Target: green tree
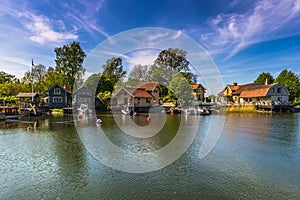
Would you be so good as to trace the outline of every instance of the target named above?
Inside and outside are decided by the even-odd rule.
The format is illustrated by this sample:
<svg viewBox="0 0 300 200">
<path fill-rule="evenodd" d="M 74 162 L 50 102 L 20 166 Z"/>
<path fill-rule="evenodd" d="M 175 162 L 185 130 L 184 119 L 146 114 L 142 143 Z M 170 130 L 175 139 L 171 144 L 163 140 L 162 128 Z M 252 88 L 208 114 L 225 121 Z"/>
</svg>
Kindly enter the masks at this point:
<svg viewBox="0 0 300 200">
<path fill-rule="evenodd" d="M 53 67 L 49 67 L 47 70 L 47 71 L 44 78 L 44 91 L 48 89 L 54 85 L 54 84 L 58 84 L 62 86 L 64 86 L 66 80 L 65 80 L 64 76 L 60 73 L 54 68 Z"/>
<path fill-rule="evenodd" d="M 282 85 L 287 88 L 290 94 L 289 99 L 291 101 L 295 101 L 296 98 L 300 96 L 300 84 L 299 77 L 291 71 L 289 71 L 286 69 L 279 74 L 275 81 L 276 82 L 280 83 Z"/>
<path fill-rule="evenodd" d="M 259 75 L 255 81 L 254 82 L 254 83 L 258 83 L 262 85 L 264 85 L 267 79 L 267 83 L 270 84 L 274 83 L 274 79 L 272 75 L 268 72 L 264 72 L 260 74 Z"/>
<path fill-rule="evenodd" d="M 196 77 L 190 70 L 189 66 L 189 62 L 186 57 L 187 53 L 186 51 L 178 49 L 179 48 L 168 48 L 170 49 L 163 50 L 161 51 L 151 67 L 149 71 L 151 79 L 151 80 L 159 82 L 162 85 L 168 86 L 171 80 L 173 75 L 178 72 L 180 72 L 186 79 L 190 84 L 196 82 Z"/>
<path fill-rule="evenodd" d="M 29 85 L 27 84 L 16 82 L 6 82 L 1 84 L 0 85 L 0 95 L 1 97 L 10 96 L 15 96 L 20 92 L 31 92 L 31 86 L 27 86 Z"/>
<path fill-rule="evenodd" d="M 39 64 L 35 66 L 34 65 L 32 69 L 25 72 L 23 78 L 22 77 L 22 82 L 28 84 L 32 84 L 32 80 L 34 83 L 34 91 L 40 93 L 44 92 L 44 79 L 47 72 L 46 68 L 47 67 L 41 64 Z"/>
<path fill-rule="evenodd" d="M 125 71 L 123 71 L 122 59 L 120 58 L 110 58 L 112 59 L 108 59 L 104 65 L 102 66 L 104 70 L 103 73 L 104 74 L 110 79 L 114 86 L 118 81 L 123 79 L 126 75 L 127 72 Z"/>
<path fill-rule="evenodd" d="M 12 75 L 3 71 L 1 71 L 0 74 L 0 85 L 1 83 L 10 82 L 16 82 L 20 81 L 14 76 L 16 75 Z"/>
<path fill-rule="evenodd" d="M 82 64 L 86 55 L 80 46 L 79 42 L 74 42 L 70 44 L 62 46 L 62 47 L 55 48 L 56 58 L 55 60 L 56 64 L 56 68 L 65 78 L 68 82 L 70 91 L 73 91 L 74 87 L 75 80 L 77 80 L 81 79 L 85 71 L 85 70 Z"/>
<path fill-rule="evenodd" d="M 133 68 L 130 72 L 127 83 L 126 85 L 132 87 L 136 87 L 140 82 L 144 82 L 149 81 L 151 80 L 150 76 L 149 71 L 150 66 L 148 65 L 137 65 L 133 67 Z"/>
<path fill-rule="evenodd" d="M 91 91 L 95 91 L 96 96 L 97 95 L 101 92 L 103 93 L 107 91 L 111 93 L 113 92 L 114 88 L 113 84 L 112 83 L 105 74 L 97 73 L 99 74 L 93 74 L 87 78 L 87 79 L 84 84 L 84 86 L 85 86 L 91 90 Z"/>
<path fill-rule="evenodd" d="M 192 90 L 190 84 L 186 79 L 181 73 L 177 73 L 173 75 L 173 76 L 169 86 L 169 91 L 170 95 L 171 93 L 175 94 L 178 100 L 182 105 L 189 101 L 189 100 L 193 99 Z"/>
</svg>

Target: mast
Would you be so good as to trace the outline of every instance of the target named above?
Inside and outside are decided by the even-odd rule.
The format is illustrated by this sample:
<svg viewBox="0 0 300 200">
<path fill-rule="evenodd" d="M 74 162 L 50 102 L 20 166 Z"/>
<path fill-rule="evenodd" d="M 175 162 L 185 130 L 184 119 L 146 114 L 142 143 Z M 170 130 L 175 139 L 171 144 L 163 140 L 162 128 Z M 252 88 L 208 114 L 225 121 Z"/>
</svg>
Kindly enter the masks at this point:
<svg viewBox="0 0 300 200">
<path fill-rule="evenodd" d="M 32 103 L 33 101 L 33 95 L 34 90 L 33 86 L 34 88 L 33 74 L 33 69 L 34 65 L 33 60 L 32 58 L 32 63 L 31 74 L 32 86 L 31 90 L 32 88 Z"/>
</svg>

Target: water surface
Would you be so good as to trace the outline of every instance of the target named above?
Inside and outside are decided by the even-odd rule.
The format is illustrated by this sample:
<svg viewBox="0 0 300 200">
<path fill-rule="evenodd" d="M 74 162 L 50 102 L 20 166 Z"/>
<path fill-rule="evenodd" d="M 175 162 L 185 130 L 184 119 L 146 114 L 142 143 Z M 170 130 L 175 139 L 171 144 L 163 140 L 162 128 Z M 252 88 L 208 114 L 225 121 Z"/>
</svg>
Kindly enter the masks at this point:
<svg viewBox="0 0 300 200">
<path fill-rule="evenodd" d="M 0 199 L 54 199 L 58 197 L 65 199 L 184 199 L 300 199 L 300 142 L 299 138 L 300 126 L 300 114 L 267 115 L 263 114 L 227 114 L 222 134 L 212 152 L 203 159 L 199 159 L 199 152 L 205 133 L 209 126 L 211 118 L 224 117 L 216 115 L 199 117 L 199 129 L 195 139 L 189 149 L 176 161 L 170 165 L 158 171 L 139 174 L 122 172 L 108 167 L 100 162 L 87 151 L 75 129 L 71 116 L 60 117 L 30 118 L 19 121 L 0 122 Z M 163 131 L 151 138 L 134 138 L 123 133 L 114 122 L 112 115 L 108 114 L 102 114 L 98 116 L 103 122 L 101 127 L 109 139 L 122 149 L 134 152 L 150 152 L 166 145 L 175 137 L 179 122 L 186 123 L 177 116 L 168 115 Z M 148 126 L 144 116 L 140 116 L 134 123 Z M 36 125 L 36 130 L 27 129 Z"/>
</svg>

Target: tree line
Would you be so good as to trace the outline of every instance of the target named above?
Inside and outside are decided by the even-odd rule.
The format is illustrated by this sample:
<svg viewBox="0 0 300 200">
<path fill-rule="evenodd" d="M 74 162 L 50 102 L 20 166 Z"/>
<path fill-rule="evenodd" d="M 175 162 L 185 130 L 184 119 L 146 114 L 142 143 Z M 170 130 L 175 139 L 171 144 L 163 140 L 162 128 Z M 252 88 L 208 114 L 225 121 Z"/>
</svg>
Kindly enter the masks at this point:
<svg viewBox="0 0 300 200">
<path fill-rule="evenodd" d="M 196 83 L 198 77 L 191 72 L 190 64 L 187 58 L 187 52 L 183 50 L 175 48 L 170 48 L 160 51 L 157 57 L 151 65 L 137 65 L 133 67 L 129 74 L 124 69 L 121 57 L 114 57 L 110 58 L 103 64 L 99 63 L 99 70 L 102 73 L 93 74 L 84 82 L 83 78 L 85 71 L 83 64 L 86 55 L 77 41 L 54 49 L 56 67 L 47 67 L 42 64 L 33 65 L 32 68 L 25 72 L 24 76 L 20 80 L 11 74 L 4 72 L 0 72 L 0 98 L 11 96 L 15 96 L 20 92 L 31 92 L 31 84 L 34 83 L 34 91 L 43 95 L 45 91 L 55 84 L 64 85 L 68 82 L 68 90 L 75 91 L 77 87 L 83 85 L 94 91 L 96 96 L 106 105 L 109 105 L 113 92 L 123 87 L 129 87 L 133 88 L 143 82 L 158 82 L 161 87 L 161 100 L 166 101 L 170 99 L 178 100 L 181 104 L 193 100 L 190 84 Z M 275 79 L 270 73 L 266 72 L 261 73 L 254 82 L 264 84 L 266 80 L 270 84 L 274 82 L 278 82 L 287 88 L 290 93 L 290 100 L 293 101 L 299 99 L 300 91 L 299 77 L 291 71 L 285 69 Z"/>
</svg>

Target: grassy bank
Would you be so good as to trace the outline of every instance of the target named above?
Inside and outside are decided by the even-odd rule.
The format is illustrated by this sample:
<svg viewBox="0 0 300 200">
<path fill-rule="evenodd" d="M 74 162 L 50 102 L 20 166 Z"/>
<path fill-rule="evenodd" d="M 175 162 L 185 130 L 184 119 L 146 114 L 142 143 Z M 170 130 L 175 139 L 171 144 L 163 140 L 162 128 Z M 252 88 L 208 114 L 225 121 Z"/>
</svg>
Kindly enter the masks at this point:
<svg viewBox="0 0 300 200">
<path fill-rule="evenodd" d="M 63 109 L 52 109 L 51 114 L 56 115 L 63 115 Z"/>
<path fill-rule="evenodd" d="M 256 110 L 254 105 L 241 106 L 233 105 L 231 106 L 229 106 L 226 108 L 226 112 L 231 113 L 257 113 L 258 111 Z"/>
</svg>

